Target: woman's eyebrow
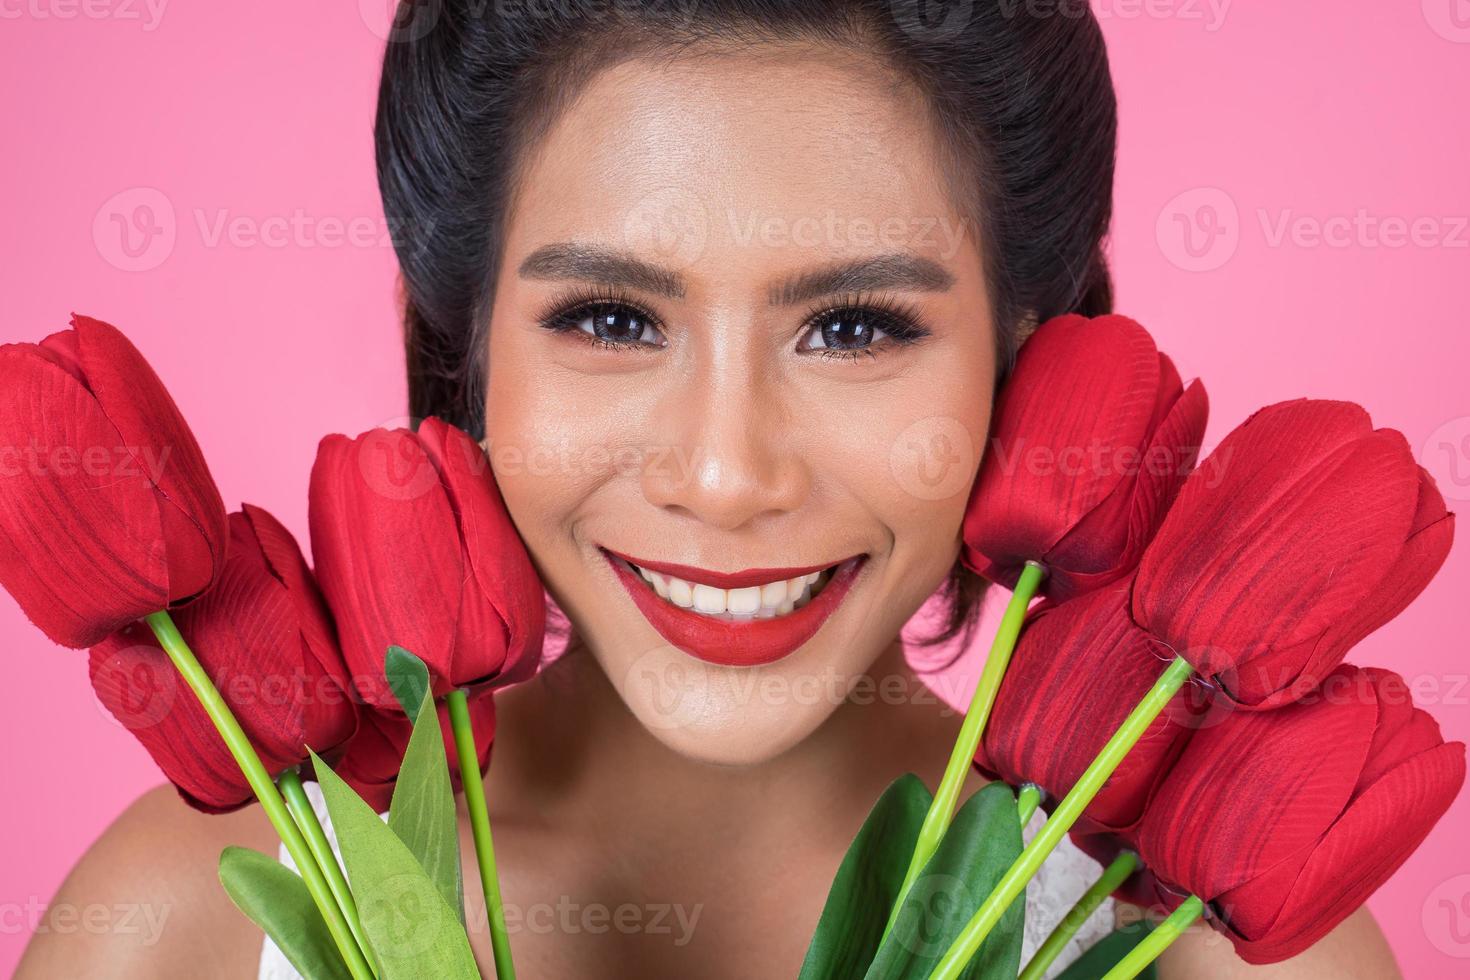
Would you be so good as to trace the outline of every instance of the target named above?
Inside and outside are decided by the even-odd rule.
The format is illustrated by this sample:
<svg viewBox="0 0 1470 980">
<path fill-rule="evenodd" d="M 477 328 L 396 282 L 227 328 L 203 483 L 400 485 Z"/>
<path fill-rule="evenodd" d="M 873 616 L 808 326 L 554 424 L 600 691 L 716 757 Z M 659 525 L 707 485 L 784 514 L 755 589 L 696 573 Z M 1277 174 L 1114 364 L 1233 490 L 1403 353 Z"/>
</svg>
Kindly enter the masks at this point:
<svg viewBox="0 0 1470 980">
<path fill-rule="evenodd" d="M 627 287 L 673 299 L 682 298 L 686 288 L 685 281 L 680 274 L 643 261 L 629 254 L 597 245 L 572 242 L 547 244 L 535 250 L 522 262 L 518 270 L 521 277 L 531 279 L 570 279 L 593 282 L 606 286 Z"/>
<path fill-rule="evenodd" d="M 819 269 L 803 272 L 771 286 L 768 292 L 770 305 L 788 306 L 839 293 L 889 290 L 939 292 L 953 287 L 955 276 L 932 259 L 905 253 L 890 253 L 836 263 Z M 676 271 L 665 269 L 624 252 L 593 244 L 560 241 L 537 248 L 519 265 L 519 276 L 530 279 L 570 279 L 593 282 L 606 286 L 627 287 L 673 299 L 683 298 L 687 287 L 683 276 Z"/>
<path fill-rule="evenodd" d="M 790 305 L 807 302 L 832 294 L 888 290 L 938 292 L 950 289 L 956 278 L 939 263 L 925 257 L 903 253 L 890 253 L 882 255 L 838 263 L 816 270 L 802 273 L 772 287 L 769 294 L 770 305 Z"/>
</svg>

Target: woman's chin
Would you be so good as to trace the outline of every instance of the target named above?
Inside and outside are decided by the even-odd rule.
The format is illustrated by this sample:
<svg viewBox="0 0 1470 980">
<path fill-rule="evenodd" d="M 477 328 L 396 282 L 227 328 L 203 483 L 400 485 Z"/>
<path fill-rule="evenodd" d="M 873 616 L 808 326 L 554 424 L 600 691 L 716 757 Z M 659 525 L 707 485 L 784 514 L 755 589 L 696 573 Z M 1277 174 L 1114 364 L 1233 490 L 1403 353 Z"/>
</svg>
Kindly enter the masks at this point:
<svg viewBox="0 0 1470 980">
<path fill-rule="evenodd" d="M 778 664 L 749 668 L 726 667 L 702 661 L 670 645 L 660 645 L 632 658 L 615 685 L 636 720 L 669 749 L 689 759 L 714 765 L 744 767 L 772 761 L 815 731 L 845 699 L 845 690 L 829 679 L 836 673 L 799 667 L 791 661 L 808 659 L 799 655 Z"/>
</svg>

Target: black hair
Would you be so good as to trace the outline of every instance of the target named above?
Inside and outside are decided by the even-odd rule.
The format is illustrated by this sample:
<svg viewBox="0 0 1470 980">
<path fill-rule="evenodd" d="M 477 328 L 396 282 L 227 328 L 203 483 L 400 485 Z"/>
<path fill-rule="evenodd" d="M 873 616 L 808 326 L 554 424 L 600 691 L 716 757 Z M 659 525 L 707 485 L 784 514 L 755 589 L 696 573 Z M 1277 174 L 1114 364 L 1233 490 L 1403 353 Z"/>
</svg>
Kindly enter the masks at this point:
<svg viewBox="0 0 1470 980">
<path fill-rule="evenodd" d="M 843 46 L 870 55 L 873 64 L 914 84 L 926 99 L 958 203 L 979 229 L 984 248 L 1002 379 L 1029 327 L 1065 312 L 1099 315 L 1111 311 L 1111 282 L 1102 246 L 1110 223 L 1116 132 L 1116 103 L 1101 30 L 1084 0 L 592 0 L 406 0 L 399 7 L 384 59 L 375 130 L 378 179 L 400 264 L 411 417 L 440 416 L 479 439 L 483 437 L 488 322 L 510 200 L 526 153 L 589 79 L 614 64 L 707 46 L 728 49 L 794 41 Z M 936 640 L 952 638 L 972 625 L 982 583 L 958 566 L 946 586 L 952 614 Z"/>
</svg>

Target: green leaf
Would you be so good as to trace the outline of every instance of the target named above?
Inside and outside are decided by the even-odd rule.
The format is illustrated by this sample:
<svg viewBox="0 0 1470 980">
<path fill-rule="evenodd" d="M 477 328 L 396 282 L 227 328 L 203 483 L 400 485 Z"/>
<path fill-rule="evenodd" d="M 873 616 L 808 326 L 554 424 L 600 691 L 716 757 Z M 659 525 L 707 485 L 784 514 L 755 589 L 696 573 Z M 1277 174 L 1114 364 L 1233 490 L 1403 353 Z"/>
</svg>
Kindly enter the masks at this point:
<svg viewBox="0 0 1470 980">
<path fill-rule="evenodd" d="M 1055 980 L 1101 980 L 1129 951 L 1153 931 L 1153 925 L 1145 919 L 1131 925 L 1120 927 L 1090 947 L 1064 971 Z M 1158 972 L 1152 963 L 1136 976 L 1142 980 L 1155 980 Z"/>
<path fill-rule="evenodd" d="M 388 656 L 388 672 L 391 684 L 396 666 L 405 696 L 419 690 L 424 701 L 408 712 L 411 717 L 417 716 L 399 773 L 390 806 L 388 825 L 409 849 L 463 925 L 465 920 L 457 813 L 439 718 L 430 698 L 427 671 L 419 659 L 401 648 L 391 647 Z M 417 682 L 413 665 L 417 665 L 421 687 Z"/>
<path fill-rule="evenodd" d="M 351 889 L 357 901 L 363 931 L 380 970 L 381 980 L 420 980 L 425 977 L 447 980 L 480 980 L 465 930 L 454 912 L 406 844 L 379 817 L 362 799 L 313 752 L 312 760 L 339 842 Z"/>
<path fill-rule="evenodd" d="M 921 825 L 933 798 L 915 774 L 905 774 L 892 783 L 874 806 L 848 850 L 837 873 L 799 974 L 800 980 L 845 980 L 863 977 L 878 947 L 891 909 L 904 880 Z"/>
<path fill-rule="evenodd" d="M 389 685 L 405 714 L 412 720 L 416 719 L 421 706 L 430 689 L 430 682 L 427 668 L 423 661 L 411 652 L 399 646 L 392 645 L 387 648 L 385 659 L 385 675 Z"/>
<path fill-rule="evenodd" d="M 220 880 L 233 903 L 275 942 L 298 973 L 309 980 L 350 980 L 350 975 L 323 919 L 304 883 L 296 873 L 271 857 L 248 848 L 229 846 L 221 852 L 219 867 Z"/>
<path fill-rule="evenodd" d="M 967 800 L 905 898 L 893 928 L 866 974 L 868 980 L 916 980 L 927 978 L 974 913 L 1021 852 L 1022 840 L 1015 795 L 1004 783 L 990 783 Z M 1017 901 L 1005 913 L 960 976 L 974 980 L 1013 980 L 1018 975 L 1025 901 Z"/>
</svg>

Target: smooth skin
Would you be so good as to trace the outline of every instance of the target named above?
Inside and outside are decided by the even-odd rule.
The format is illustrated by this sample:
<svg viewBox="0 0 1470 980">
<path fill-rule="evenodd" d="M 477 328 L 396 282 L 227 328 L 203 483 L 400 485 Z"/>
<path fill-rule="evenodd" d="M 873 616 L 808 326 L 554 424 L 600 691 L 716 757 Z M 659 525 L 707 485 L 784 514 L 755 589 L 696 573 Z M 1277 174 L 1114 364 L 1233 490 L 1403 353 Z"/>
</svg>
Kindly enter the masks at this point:
<svg viewBox="0 0 1470 980">
<path fill-rule="evenodd" d="M 488 793 L 517 972 L 528 978 L 794 977 L 843 851 L 885 785 L 907 770 L 936 785 L 961 722 L 906 664 L 898 632 L 953 566 L 965 501 L 989 421 L 995 341 L 982 269 L 984 231 L 969 227 L 952 199 L 921 98 L 853 52 L 793 46 L 622 63 L 597 76 L 527 158 L 514 200 L 491 323 L 487 445 L 506 502 L 546 583 L 580 638 L 537 679 L 503 694 Z M 43 931 L 32 941 L 18 977 L 255 977 L 261 934 L 230 905 L 214 875 L 219 850 L 235 843 L 275 853 L 275 839 L 257 807 L 224 817 L 195 814 L 166 786 L 143 796 L 91 848 L 60 889 L 53 908 L 139 906 L 168 910 L 157 941 L 122 929 Z M 716 667 L 667 646 L 613 578 L 598 547 L 715 570 L 810 565 L 864 551 L 869 562 L 842 605 L 811 641 L 785 659 L 757 668 Z M 1209 927 L 1194 927 L 1159 963 L 1163 980 L 1398 978 L 1399 972 L 1378 927 L 1362 910 L 1302 957 L 1271 968 L 1247 968 Z M 612 316 L 620 343 L 598 342 L 592 316 L 561 318 L 568 331 L 541 325 L 565 301 L 609 294 L 626 307 Z M 915 315 L 925 336 L 907 344 L 853 326 L 889 323 L 864 309 L 874 303 Z M 483 922 L 469 827 L 461 811 L 461 848 L 471 923 Z M 471 940 L 487 976 L 492 959 L 483 925 Z"/>
</svg>

